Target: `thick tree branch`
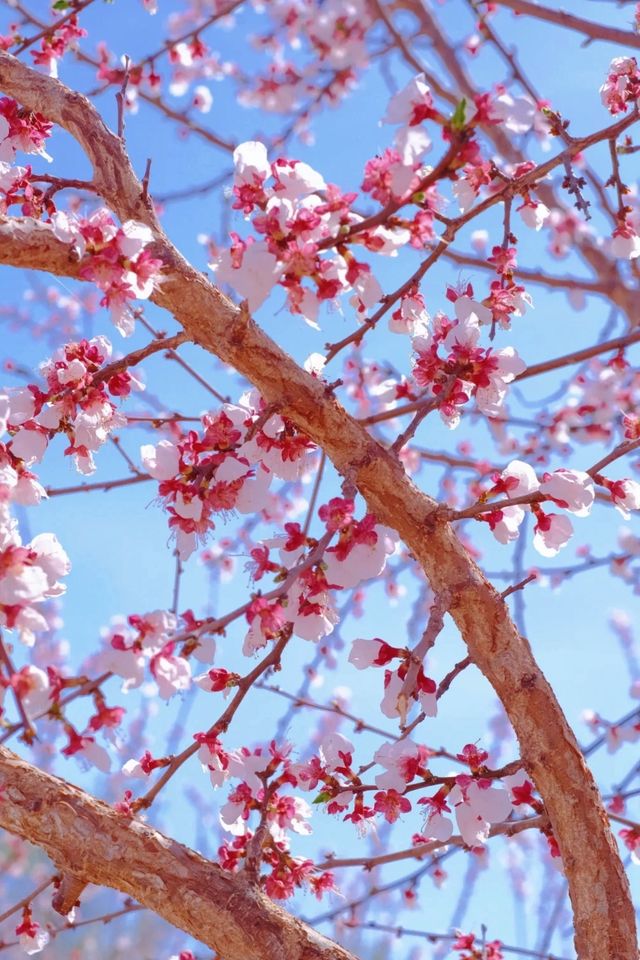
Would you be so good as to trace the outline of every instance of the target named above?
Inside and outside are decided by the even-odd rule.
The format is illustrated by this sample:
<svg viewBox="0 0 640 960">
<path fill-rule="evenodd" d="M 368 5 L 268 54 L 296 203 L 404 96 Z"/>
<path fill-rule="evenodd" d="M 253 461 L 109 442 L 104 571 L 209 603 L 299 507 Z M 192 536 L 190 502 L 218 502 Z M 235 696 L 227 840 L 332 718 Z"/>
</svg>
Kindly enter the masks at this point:
<svg viewBox="0 0 640 960">
<path fill-rule="evenodd" d="M 241 877 L 230 874 L 188 848 L 168 838 L 140 820 L 128 818 L 66 781 L 42 772 L 2 747 L 0 751 L 0 826 L 44 849 L 59 870 L 82 881 L 111 887 L 126 894 L 230 960 L 271 960 L 282 956 L 290 960 L 355 960 L 351 954 L 288 914 Z"/>
<path fill-rule="evenodd" d="M 37 74 L 0 52 L 0 88 L 62 125 L 83 144 L 94 166 L 94 178 L 106 200 L 121 219 L 135 217 L 156 229 L 157 251 L 166 264 L 166 275 L 153 301 L 170 311 L 194 340 L 232 366 L 257 386 L 267 403 L 278 402 L 280 411 L 322 447 L 341 474 L 354 482 L 380 521 L 396 529 L 425 571 L 435 593 L 447 592 L 451 598 L 449 609 L 475 663 L 492 684 L 504 706 L 520 742 L 522 758 L 543 799 L 562 855 L 574 910 L 577 952 L 582 960 L 637 960 L 635 917 L 623 868 L 593 779 L 552 690 L 535 661 L 527 640 L 519 635 L 505 604 L 438 512 L 437 503 L 414 486 L 395 457 L 383 448 L 344 410 L 323 383 L 305 372 L 241 310 L 236 307 L 200 273 L 191 267 L 163 235 L 151 210 L 142 199 L 142 186 L 134 175 L 120 140 L 108 131 L 90 103 L 55 80 Z M 142 880 L 135 860 L 97 863 L 97 852 L 92 842 L 91 866 L 137 897 Z M 251 911 L 243 912 L 251 898 L 240 901 L 235 885 L 225 899 L 218 891 L 217 909 L 225 903 L 226 923 L 232 925 L 225 933 L 237 945 L 246 934 L 241 926 L 255 920 Z M 211 881 L 202 882 L 213 868 L 189 853 L 187 860 L 200 880 L 194 887 L 192 920 L 200 938 L 208 915 L 201 895 Z M 144 894 L 152 908 L 166 916 L 176 909 L 165 889 L 152 889 Z M 147 863 L 142 827 L 131 830 L 132 853 Z M 57 822 L 49 824 L 50 817 L 39 817 L 39 841 L 44 847 Z M 319 955 L 311 946 L 306 954 L 279 945 L 277 955 L 310 959 Z M 181 886 L 192 885 L 188 869 L 180 879 Z M 276 911 L 284 932 L 291 922 Z M 28 780 L 29 770 L 24 765 L 16 770 Z M 11 262 L 11 255 L 3 250 L 4 262 Z"/>
</svg>

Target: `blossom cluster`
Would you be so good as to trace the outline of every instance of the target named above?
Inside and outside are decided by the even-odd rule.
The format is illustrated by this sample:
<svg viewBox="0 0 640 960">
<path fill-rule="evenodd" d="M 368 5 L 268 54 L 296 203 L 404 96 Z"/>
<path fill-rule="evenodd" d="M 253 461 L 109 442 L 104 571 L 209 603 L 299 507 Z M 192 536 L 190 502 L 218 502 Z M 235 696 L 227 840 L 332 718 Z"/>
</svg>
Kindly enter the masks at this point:
<svg viewBox="0 0 640 960">
<path fill-rule="evenodd" d="M 318 7 L 299 3 L 293 0 L 276 3 L 264 7 L 273 22 L 265 33 L 252 38 L 253 45 L 271 56 L 271 61 L 266 71 L 248 82 L 239 90 L 238 101 L 244 106 L 274 113 L 287 113 L 300 107 L 307 101 L 324 100 L 334 104 L 351 89 L 358 71 L 370 60 L 366 44 L 367 34 L 373 22 L 370 9 L 365 0 L 328 0 Z M 310 57 L 303 63 L 289 55 L 288 47 L 296 51 L 304 45 L 308 50 Z M 304 120 L 299 126 L 304 129 Z"/>
<path fill-rule="evenodd" d="M 480 347 L 481 325 L 493 323 L 493 313 L 489 308 L 474 300 L 472 287 L 468 287 L 465 294 L 459 295 L 453 290 L 450 297 L 454 302 L 455 320 L 438 313 L 426 330 L 413 338 L 413 346 L 416 355 L 413 368 L 413 378 L 419 386 L 427 389 L 444 422 L 451 428 L 458 426 L 462 408 L 473 396 L 479 409 L 490 418 L 499 416 L 507 394 L 507 385 L 527 368 L 513 347 L 497 349 Z"/>
<path fill-rule="evenodd" d="M 612 59 L 606 79 L 600 90 L 602 104 L 614 115 L 626 112 L 629 107 L 640 106 L 640 71 L 635 57 L 620 57 Z"/>
<path fill-rule="evenodd" d="M 323 241 L 331 242 L 340 228 L 347 228 L 353 217 L 350 206 L 355 194 L 343 194 L 336 188 L 327 186 L 322 177 L 304 162 L 281 159 L 269 163 L 265 146 L 256 142 L 241 144 L 235 151 L 234 206 L 248 214 L 259 210 L 253 221 L 256 231 L 265 237 L 261 241 L 251 236 L 246 241 L 232 232 L 232 248 L 219 251 L 211 266 L 219 282 L 228 283 L 247 301 L 250 310 L 255 310 L 266 298 L 277 282 L 287 291 L 287 303 L 291 312 L 302 316 L 311 326 L 316 326 L 320 303 L 352 290 L 355 309 L 364 311 L 376 303 L 382 292 L 368 265 L 339 253 L 322 257 Z M 317 193 L 326 191 L 326 202 Z M 312 281 L 313 287 L 303 284 L 305 280 Z"/>
<path fill-rule="evenodd" d="M 482 942 L 477 942 L 475 933 L 464 934 L 458 931 L 456 938 L 452 944 L 452 949 L 458 952 L 459 956 L 459 960 L 504 960 L 504 954 L 501 949 L 502 945 L 501 941 L 497 940 L 488 941 L 483 937 Z"/>
<path fill-rule="evenodd" d="M 9 505 L 12 489 L 16 489 L 15 476 L 10 466 L 0 464 L 0 625 L 17 633 L 21 641 L 29 646 L 34 644 L 38 632 L 48 629 L 47 619 L 39 608 L 48 599 L 62 595 L 67 589 L 60 579 L 70 572 L 70 563 L 67 555 L 53 533 L 38 534 L 27 544 L 23 543 L 16 520 L 12 517 Z"/>
<path fill-rule="evenodd" d="M 44 118 L 41 114 L 23 109 L 13 98 L 3 97 L 0 100 L 0 214 L 5 214 L 11 205 L 20 204 L 22 215 L 39 217 L 43 212 L 51 214 L 55 211 L 55 204 L 44 192 L 33 184 L 31 178 L 31 167 L 14 165 L 17 151 L 39 155 L 50 162 L 51 158 L 45 151 L 44 144 L 51 134 L 53 124 Z"/>
<path fill-rule="evenodd" d="M 131 308 L 131 300 L 148 299 L 161 280 L 162 261 L 154 257 L 148 248 L 154 237 L 150 228 L 131 219 L 119 227 L 108 210 L 101 208 L 86 218 L 58 211 L 51 218 L 55 236 L 64 243 L 71 244 L 80 261 L 79 274 L 82 279 L 95 283 L 104 294 L 100 304 L 109 308 L 114 325 L 125 338 L 133 333 L 135 320 Z"/>
<path fill-rule="evenodd" d="M 216 413 L 206 413 L 202 419 L 202 434 L 192 429 L 178 440 L 162 440 L 157 445 L 147 444 L 141 448 L 142 463 L 151 476 L 160 482 L 159 493 L 170 516 L 169 525 L 175 536 L 180 556 L 185 560 L 193 553 L 199 541 L 215 528 L 213 514 L 244 513 L 259 513 L 266 503 L 272 476 L 287 480 L 299 478 L 308 467 L 316 446 L 288 420 L 276 414 L 264 416 L 265 404 L 255 390 L 241 396 L 239 404 L 226 404 Z"/>
<path fill-rule="evenodd" d="M 199 36 L 194 35 L 190 40 L 176 42 L 168 47 L 168 57 L 171 70 L 171 78 L 168 85 L 168 92 L 175 97 L 181 97 L 190 92 L 191 98 L 190 106 L 204 114 L 210 112 L 213 104 L 213 95 L 210 88 L 211 82 L 234 73 L 236 68 L 230 63 L 219 59 Z M 139 64 L 131 63 L 123 56 L 118 64 L 104 42 L 100 42 L 98 46 L 99 64 L 95 75 L 101 83 L 122 88 L 125 76 L 127 80 L 123 103 L 132 114 L 138 113 L 141 95 L 155 98 L 160 96 L 163 80 L 153 60 Z"/>
<path fill-rule="evenodd" d="M 419 704 L 426 717 L 435 717 L 437 712 L 436 683 L 425 674 L 423 664 L 419 667 L 412 686 L 407 688 L 407 676 L 411 659 L 409 652 L 406 648 L 395 647 L 377 638 L 370 640 L 359 638 L 354 641 L 348 661 L 360 671 L 373 666 L 386 666 L 396 659 L 401 660 L 396 669 L 384 669 L 384 695 L 380 707 L 383 714 L 390 718 L 399 717 L 404 724 L 410 704 L 415 701 Z"/>
<path fill-rule="evenodd" d="M 14 99 L 7 97 L 0 97 L 0 160 L 4 165 L 13 163 L 17 151 L 39 155 L 50 162 L 51 158 L 45 151 L 44 144 L 51 134 L 53 124 L 45 118 L 42 114 L 22 108 Z M 6 169 L 0 168 L 0 174 L 6 173 Z"/>
<path fill-rule="evenodd" d="M 278 571 L 276 578 L 284 578 L 288 588 L 282 596 L 270 601 L 262 595 L 253 599 L 246 614 L 249 626 L 242 651 L 248 655 L 259 649 L 285 629 L 308 641 L 317 641 L 331 633 L 339 619 L 332 597 L 334 590 L 354 588 L 364 581 L 380 575 L 385 567 L 388 555 L 394 552 L 396 537 L 392 531 L 378 524 L 370 513 L 358 520 L 354 517 L 354 501 L 335 497 L 329 504 L 321 507 L 318 513 L 327 526 L 327 539 L 337 534 L 337 543 L 318 554 L 318 542 L 305 534 L 297 523 L 285 523 L 285 535 L 267 541 L 252 552 L 257 575 L 267 570 Z M 269 550 L 278 547 L 281 567 L 269 560 Z"/>
<path fill-rule="evenodd" d="M 199 623 L 188 610 L 179 617 L 170 611 L 158 610 L 142 615 L 136 614 L 130 615 L 126 621 L 116 620 L 105 633 L 103 647 L 94 659 L 93 666 L 100 672 L 107 671 L 123 679 L 122 690 L 126 692 L 140 687 L 148 673 L 155 682 L 159 696 L 166 701 L 175 694 L 188 690 L 192 684 L 191 654 L 201 663 L 211 663 L 215 646 L 212 639 L 198 636 Z"/>
<path fill-rule="evenodd" d="M 255 869 L 265 866 L 269 871 L 260 878 L 268 895 L 276 899 L 288 898 L 300 887 L 308 887 L 320 899 L 323 893 L 334 888 L 333 875 L 326 871 L 318 871 L 311 860 L 293 856 L 290 851 L 290 831 L 303 836 L 310 834 L 312 809 L 302 797 L 289 794 L 288 789 L 297 786 L 296 766 L 290 759 L 291 744 L 278 745 L 274 740 L 265 748 L 225 750 L 215 731 L 194 734 L 202 769 L 209 775 L 213 787 L 217 788 L 231 781 L 235 781 L 226 801 L 218 810 L 221 827 L 234 838 L 223 843 L 218 852 L 221 866 L 228 871 L 237 871 L 244 864 Z M 124 765 L 123 772 L 129 777 L 145 779 L 165 761 L 154 759 L 147 751 L 140 761 L 130 760 Z M 261 824 L 259 836 L 250 826 L 250 820 L 257 814 Z"/>
<path fill-rule="evenodd" d="M 272 477 L 287 480 L 298 479 L 306 469 L 315 446 L 285 418 L 270 412 L 256 391 L 241 396 L 239 404 L 226 404 L 216 413 L 204 414 L 201 435 L 193 429 L 180 438 L 142 446 L 142 464 L 159 483 L 159 494 L 169 515 L 169 526 L 175 534 L 179 556 L 186 560 L 195 550 L 198 541 L 215 529 L 214 515 L 236 512 L 259 515 L 266 504 Z M 276 583 L 285 581 L 285 588 L 276 590 L 277 596 L 256 595 L 247 606 L 246 615 L 249 626 L 242 651 L 249 656 L 287 628 L 303 639 L 315 641 L 332 632 L 338 618 L 330 593 L 337 589 L 351 589 L 362 581 L 380 575 L 395 546 L 396 536 L 367 513 L 360 521 L 354 516 L 355 502 L 347 498 L 334 498 L 317 511 L 327 530 L 325 548 L 318 551 L 318 540 L 309 536 L 296 522 L 284 523 L 284 535 L 265 540 L 250 551 L 254 581 L 258 582 L 266 574 L 276 574 Z M 279 550 L 279 563 L 271 559 L 270 550 Z"/>
<path fill-rule="evenodd" d="M 32 170 L 30 166 L 12 166 L 4 161 L 0 161 L 0 214 L 5 214 L 12 205 L 20 204 L 21 215 L 38 218 L 44 213 L 51 215 L 55 212 L 56 208 L 53 201 L 46 192 L 34 185 L 32 181 Z"/>
<path fill-rule="evenodd" d="M 550 501 L 573 515 L 580 517 L 588 517 L 595 499 L 595 483 L 609 492 L 612 503 L 625 519 L 629 519 L 630 511 L 640 509 L 640 483 L 631 479 L 611 480 L 598 473 L 591 475 L 583 471 L 566 468 L 544 473 L 540 481 L 531 465 L 515 459 L 500 473 L 493 477 L 493 486 L 481 496 L 481 504 L 493 496 L 500 495 L 510 499 L 522 498 L 525 502 L 502 505 L 493 509 L 488 504 L 487 511 L 479 514 L 476 519 L 487 523 L 498 541 L 505 544 L 518 538 L 520 526 L 528 510 L 534 513 L 535 520 L 533 546 L 543 557 L 553 557 L 566 545 L 573 532 L 571 521 L 563 514 L 545 512 L 541 504 Z"/>
<path fill-rule="evenodd" d="M 87 31 L 79 26 L 77 16 L 74 14 L 40 40 L 40 50 L 30 51 L 35 64 L 45 68 L 49 76 L 58 78 L 58 64 L 69 49 L 76 50 L 78 45 L 78 40 L 87 35 Z"/>
<path fill-rule="evenodd" d="M 0 444 L 0 449 L 19 477 L 24 477 L 26 468 L 41 460 L 51 439 L 57 434 L 64 434 L 69 442 L 64 454 L 72 457 L 79 472 L 87 475 L 96 471 L 93 455 L 106 441 L 113 431 L 126 423 L 126 418 L 118 412 L 112 398 L 126 398 L 132 389 L 142 389 L 142 385 L 129 370 L 119 370 L 103 377 L 101 373 L 111 354 L 111 344 L 105 336 L 98 336 L 89 341 L 85 340 L 65 344 L 51 358 L 41 364 L 40 369 L 46 384 L 45 390 L 36 384 L 11 390 L 7 394 L 8 409 L 5 422 L 11 438 L 6 445 Z"/>
</svg>

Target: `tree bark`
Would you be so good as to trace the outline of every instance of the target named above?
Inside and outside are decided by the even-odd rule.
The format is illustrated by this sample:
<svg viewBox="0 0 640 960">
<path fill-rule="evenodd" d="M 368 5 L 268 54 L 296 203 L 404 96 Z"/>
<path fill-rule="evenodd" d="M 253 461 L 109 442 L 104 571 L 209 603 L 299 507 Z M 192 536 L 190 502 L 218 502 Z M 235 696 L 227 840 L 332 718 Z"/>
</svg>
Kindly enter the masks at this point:
<svg viewBox="0 0 640 960">
<path fill-rule="evenodd" d="M 0 746 L 0 827 L 42 848 L 60 870 L 82 882 L 109 886 L 131 897 L 220 954 L 226 960 L 274 960 L 279 957 L 289 960 L 355 960 L 354 956 L 286 912 L 239 875 L 232 874 L 137 819 L 129 819 L 75 786 L 33 767 L 5 748 Z"/>
<path fill-rule="evenodd" d="M 268 402 L 277 402 L 279 411 L 324 449 L 339 472 L 354 482 L 378 520 L 396 530 L 420 563 L 435 592 L 451 597 L 448 609 L 468 647 L 471 658 L 492 685 L 503 704 L 519 740 L 523 760 L 544 801 L 561 852 L 574 913 L 576 950 L 580 960 L 637 960 L 635 915 L 625 874 L 595 782 L 551 688 L 536 663 L 527 640 L 519 634 L 502 599 L 461 544 L 450 525 L 439 516 L 437 502 L 416 488 L 395 456 L 381 446 L 343 408 L 323 383 L 305 372 L 241 310 L 187 262 L 165 236 L 132 169 L 122 141 L 108 130 L 90 102 L 55 80 L 36 73 L 6 53 L 0 53 L 0 89 L 67 129 L 80 143 L 93 165 L 95 182 L 101 195 L 122 221 L 133 217 L 153 227 L 157 236 L 156 252 L 165 262 L 166 274 L 152 300 L 172 313 L 193 340 L 247 377 Z M 77 272 L 62 243 L 54 254 L 49 241 L 38 268 L 35 244 L 24 246 L 10 240 L 13 224 L 0 223 L 0 262 L 73 275 Z M 33 224 L 34 234 L 39 239 L 47 226 Z"/>
</svg>

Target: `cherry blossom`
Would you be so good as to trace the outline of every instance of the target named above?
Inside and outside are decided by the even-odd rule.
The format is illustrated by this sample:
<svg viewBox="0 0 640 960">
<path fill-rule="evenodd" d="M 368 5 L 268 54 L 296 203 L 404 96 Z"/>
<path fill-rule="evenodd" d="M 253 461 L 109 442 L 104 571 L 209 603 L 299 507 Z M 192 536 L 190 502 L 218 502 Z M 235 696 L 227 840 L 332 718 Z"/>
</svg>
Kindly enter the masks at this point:
<svg viewBox="0 0 640 960">
<path fill-rule="evenodd" d="M 483 780 L 472 780 L 466 776 L 458 776 L 448 799 L 454 810 L 458 827 L 463 840 L 471 847 L 484 843 L 488 838 L 491 824 L 502 822 L 508 818 L 512 808 L 511 800 L 506 790 L 492 787 L 491 781 Z"/>
<path fill-rule="evenodd" d="M 20 946 L 27 955 L 33 955 L 41 952 L 49 942 L 50 936 L 46 930 L 41 930 L 38 922 L 33 920 L 30 907 L 27 906 L 23 908 L 21 923 L 16 927 L 15 932 L 19 939 Z"/>
<path fill-rule="evenodd" d="M 94 282 L 104 294 L 100 304 L 109 308 L 114 325 L 125 338 L 133 333 L 135 322 L 130 306 L 131 300 L 148 298 L 160 281 L 161 261 L 152 257 L 147 248 L 153 238 L 152 231 L 146 225 L 130 220 L 118 227 L 108 210 L 102 208 L 97 210 L 89 218 L 78 218 L 58 211 L 52 218 L 54 234 L 62 242 L 71 244 L 81 259 L 80 274 L 84 279 Z"/>
<path fill-rule="evenodd" d="M 595 496 L 594 484 L 590 476 L 582 471 L 561 468 L 551 473 L 545 473 L 539 487 L 539 491 L 570 512 L 579 517 L 585 517 L 589 515 Z"/>
<path fill-rule="evenodd" d="M 614 505 L 627 521 L 630 517 L 630 511 L 640 509 L 640 483 L 631 479 L 626 478 L 618 481 L 612 481 L 601 478 L 600 482 L 609 490 Z"/>
<path fill-rule="evenodd" d="M 629 105 L 637 103 L 640 98 L 640 74 L 635 57 L 620 57 L 612 59 L 609 70 L 605 83 L 600 87 L 601 101 L 613 115 L 626 111 Z"/>
<path fill-rule="evenodd" d="M 573 527 L 568 517 L 558 514 L 546 514 L 539 508 L 536 512 L 536 523 L 534 529 L 534 536 L 533 545 L 540 554 L 545 557 L 554 557 L 567 543 L 573 533 Z"/>
<path fill-rule="evenodd" d="M 384 790 L 395 790 L 399 792 L 403 791 L 406 785 L 414 780 L 426 766 L 429 755 L 428 750 L 408 738 L 394 743 L 385 743 L 374 753 L 374 761 L 386 769 L 383 774 L 377 774 L 375 779 L 377 788 Z"/>
<path fill-rule="evenodd" d="M 49 161 L 53 159 L 45 152 L 44 143 L 51 134 L 53 124 L 47 120 L 39 113 L 21 110 L 18 103 L 10 97 L 0 97 L 0 161 L 12 163 L 17 151 L 39 155 Z"/>
</svg>

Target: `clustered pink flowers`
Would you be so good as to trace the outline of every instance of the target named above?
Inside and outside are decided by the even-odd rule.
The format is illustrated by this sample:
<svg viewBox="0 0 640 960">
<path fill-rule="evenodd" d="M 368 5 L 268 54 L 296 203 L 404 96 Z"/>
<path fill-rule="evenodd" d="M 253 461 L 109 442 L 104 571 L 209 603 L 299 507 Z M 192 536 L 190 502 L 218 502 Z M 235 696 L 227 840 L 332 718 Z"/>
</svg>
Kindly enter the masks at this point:
<svg viewBox="0 0 640 960">
<path fill-rule="evenodd" d="M 40 114 L 22 108 L 14 99 L 7 97 L 0 97 L 0 162 L 11 164 L 18 150 L 30 154 L 37 154 L 48 160 L 52 160 L 44 149 L 44 143 L 51 134 L 53 124 Z M 4 172 L 0 167 L 0 173 Z"/>
<path fill-rule="evenodd" d="M 39 608 L 47 599 L 61 596 L 66 588 L 60 579 L 70 572 L 70 563 L 67 555 L 55 536 L 50 533 L 37 534 L 27 545 L 23 544 L 16 521 L 11 516 L 7 501 L 7 490 L 0 471 L 0 625 L 16 632 L 23 643 L 30 646 L 34 644 L 37 633 L 48 628 L 48 621 Z"/>
<path fill-rule="evenodd" d="M 524 502 L 492 508 L 488 503 L 486 511 L 479 514 L 476 519 L 488 523 L 493 534 L 500 543 L 508 543 L 518 538 L 520 526 L 527 512 L 532 511 L 535 518 L 533 545 L 543 557 L 553 557 L 566 545 L 573 532 L 571 521 L 564 514 L 546 513 L 541 504 L 548 500 L 577 517 L 589 516 L 595 497 L 595 484 L 601 485 L 608 491 L 614 505 L 627 520 L 630 510 L 640 509 L 640 483 L 630 479 L 611 481 L 597 473 L 592 476 L 583 471 L 566 468 L 544 473 L 541 482 L 532 467 L 523 461 L 513 460 L 500 474 L 493 477 L 494 485 L 481 496 L 481 503 L 496 495 L 502 495 L 509 499 L 523 498 Z"/>
<path fill-rule="evenodd" d="M 159 490 L 170 516 L 170 527 L 175 534 L 179 553 L 184 560 L 195 550 L 198 540 L 202 540 L 214 527 L 213 515 L 237 511 L 241 513 L 258 513 L 267 504 L 270 483 L 274 475 L 282 479 L 297 479 L 308 467 L 316 446 L 289 422 L 278 415 L 262 417 L 265 405 L 254 390 L 243 396 L 237 404 L 226 404 L 216 413 L 205 414 L 202 419 L 202 435 L 192 430 L 178 440 L 162 440 L 157 445 L 145 444 L 140 451 L 143 465 L 160 484 Z"/>
<path fill-rule="evenodd" d="M 85 340 L 66 344 L 40 366 L 41 372 L 46 382 L 46 390 L 35 384 L 9 391 L 7 395 L 8 408 L 6 423 L 10 436 L 9 444 L 0 447 L 18 473 L 24 475 L 26 468 L 42 460 L 51 439 L 57 434 L 65 435 L 69 443 L 64 455 L 72 456 L 79 472 L 88 475 L 96 471 L 93 455 L 106 441 L 112 432 L 126 423 L 126 418 L 119 413 L 112 398 L 124 398 L 134 389 L 142 390 L 142 384 L 127 370 L 114 371 L 110 376 L 102 377 L 101 372 L 111 353 L 111 344 L 105 336 L 98 336 L 89 341 Z"/>
<path fill-rule="evenodd" d="M 629 107 L 640 106 L 640 70 L 635 57 L 620 57 L 612 59 L 609 70 L 605 83 L 600 88 L 602 104 L 614 115 L 625 112 Z"/>
<path fill-rule="evenodd" d="M 506 397 L 507 385 L 527 367 L 512 347 L 497 349 L 479 347 L 481 324 L 491 323 L 493 315 L 491 310 L 472 299 L 474 291 L 469 287 L 463 296 L 451 291 L 456 319 L 451 320 L 443 314 L 437 314 L 429 330 L 413 339 L 413 346 L 416 353 L 413 370 L 413 378 L 419 386 L 428 388 L 445 423 L 450 427 L 458 426 L 462 408 L 474 396 L 478 408 L 489 417 L 499 417 Z"/>
<path fill-rule="evenodd" d="M 107 209 L 99 209 L 86 219 L 60 212 L 55 213 L 52 218 L 54 234 L 62 242 L 71 244 L 81 261 L 79 272 L 81 277 L 96 284 L 104 295 L 100 304 L 109 308 L 113 322 L 123 336 L 129 336 L 134 330 L 134 317 L 129 303 L 136 299 L 148 299 L 160 281 L 161 261 L 153 256 L 147 248 L 153 237 L 150 228 L 135 221 L 128 221 L 119 227 Z"/>
</svg>

